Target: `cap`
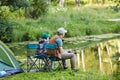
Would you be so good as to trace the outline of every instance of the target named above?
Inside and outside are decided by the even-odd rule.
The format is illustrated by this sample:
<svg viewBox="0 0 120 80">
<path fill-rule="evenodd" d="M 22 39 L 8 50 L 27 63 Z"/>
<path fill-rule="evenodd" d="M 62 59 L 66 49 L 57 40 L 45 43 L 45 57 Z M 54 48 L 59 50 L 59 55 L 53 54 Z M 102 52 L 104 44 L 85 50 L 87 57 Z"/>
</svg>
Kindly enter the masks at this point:
<svg viewBox="0 0 120 80">
<path fill-rule="evenodd" d="M 68 31 L 66 30 L 65 29 L 61 27 L 60 29 L 59 27 L 57 31 L 61 34 L 66 33 Z"/>
<path fill-rule="evenodd" d="M 43 33 L 42 36 L 42 38 L 46 38 L 45 39 L 49 37 L 50 35 L 46 33 Z"/>
</svg>

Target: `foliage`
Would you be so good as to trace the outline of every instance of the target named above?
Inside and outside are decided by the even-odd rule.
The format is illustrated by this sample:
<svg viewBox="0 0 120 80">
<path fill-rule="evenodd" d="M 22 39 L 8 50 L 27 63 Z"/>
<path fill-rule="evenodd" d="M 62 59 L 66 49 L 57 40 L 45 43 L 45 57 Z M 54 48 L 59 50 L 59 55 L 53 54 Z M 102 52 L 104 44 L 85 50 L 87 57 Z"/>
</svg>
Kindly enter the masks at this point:
<svg viewBox="0 0 120 80">
<path fill-rule="evenodd" d="M 0 9 L 2 18 L 3 17 L 8 17 L 10 13 L 10 7 L 6 6 L 1 6 Z"/>
<path fill-rule="evenodd" d="M 11 42 L 12 41 L 13 33 L 12 34 L 13 30 L 12 25 L 9 21 L 10 20 L 5 19 L 7 18 L 0 17 L 0 40 L 2 40 L 4 42 Z"/>
<path fill-rule="evenodd" d="M 30 35 L 27 31 L 26 33 L 24 33 L 22 40 L 24 41 L 28 41 L 32 38 L 30 38 Z"/>
<path fill-rule="evenodd" d="M 116 33 L 120 33 L 120 29 L 119 31 L 120 27 L 120 25 L 117 24 L 115 29 L 114 32 Z"/>
<path fill-rule="evenodd" d="M 27 0 L 0 0 L 1 4 L 1 6 L 6 6 L 4 5 L 8 6 L 12 6 L 11 5 L 15 8 L 28 7 L 29 5 L 29 1 Z"/>
<path fill-rule="evenodd" d="M 55 5 L 56 7 L 59 2 L 59 0 L 51 0 L 53 7 Z"/>
<path fill-rule="evenodd" d="M 120 0 L 108 0 L 111 1 L 117 5 L 115 6 L 120 6 Z"/>
<path fill-rule="evenodd" d="M 101 34 L 102 33 L 99 27 L 97 26 L 90 26 L 86 28 L 86 35 L 94 35 Z"/>
<path fill-rule="evenodd" d="M 26 15 L 23 15 L 24 14 L 26 14 L 24 8 L 26 8 L 30 6 L 30 2 L 27 0 L 0 0 L 0 4 L 1 2 L 0 6 L 1 4 L 0 8 L 2 15 L 2 16 L 6 17 L 15 18 L 20 17 L 22 15 L 22 17 Z"/>
<path fill-rule="evenodd" d="M 116 5 L 112 6 L 111 7 L 114 11 L 118 12 L 120 8 L 120 0 L 108 0 L 111 1 Z"/>
<path fill-rule="evenodd" d="M 94 8 L 82 7 L 78 9 L 69 9 L 66 11 L 56 10 L 56 8 L 54 8 L 50 9 L 48 15 L 42 15 L 39 19 L 35 20 L 31 19 L 16 19 L 12 21 L 15 22 L 14 27 L 14 39 L 12 40 L 19 41 L 25 41 L 29 39 L 29 41 L 33 40 L 37 40 L 41 35 L 43 31 L 44 32 L 51 34 L 52 37 L 56 32 L 57 28 L 62 27 L 63 27 L 68 30 L 68 33 L 66 33 L 66 37 L 84 36 L 87 35 L 105 34 L 110 33 L 120 33 L 119 28 L 119 21 L 113 22 L 115 21 L 108 21 L 107 19 L 111 18 L 115 18 L 119 17 L 119 12 L 115 12 L 108 8 Z M 100 12 L 104 12 L 105 13 L 100 13 Z M 24 37 L 27 36 L 26 38 Z M 27 35 L 26 33 L 27 31 Z M 96 14 L 93 14 L 94 13 Z"/>
<path fill-rule="evenodd" d="M 33 0 L 31 3 L 31 13 L 30 13 L 32 17 L 32 18 L 36 19 L 40 17 L 42 15 L 46 14 L 48 7 L 46 0 Z"/>
<path fill-rule="evenodd" d="M 19 8 L 24 7 L 29 7 L 30 5 L 29 1 L 27 0 L 15 0 L 15 5 L 14 6 Z"/>
</svg>

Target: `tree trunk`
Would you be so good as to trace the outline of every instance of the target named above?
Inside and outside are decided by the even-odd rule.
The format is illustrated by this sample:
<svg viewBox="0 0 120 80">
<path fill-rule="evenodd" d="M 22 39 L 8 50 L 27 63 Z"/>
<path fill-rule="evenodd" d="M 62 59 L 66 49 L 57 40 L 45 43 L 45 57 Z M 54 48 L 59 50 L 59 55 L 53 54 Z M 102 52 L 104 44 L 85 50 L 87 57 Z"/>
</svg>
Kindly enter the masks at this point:
<svg viewBox="0 0 120 80">
<path fill-rule="evenodd" d="M 75 0 L 76 5 L 80 7 L 81 5 L 80 0 Z"/>
<path fill-rule="evenodd" d="M 120 53 L 120 41 L 118 41 L 118 53 Z"/>
<path fill-rule="evenodd" d="M 104 5 L 105 4 L 105 0 L 102 0 L 102 4 Z"/>
<path fill-rule="evenodd" d="M 98 0 L 96 0 L 96 4 L 98 4 Z"/>
<path fill-rule="evenodd" d="M 111 50 L 109 48 L 108 44 L 106 44 L 107 53 L 109 57 L 110 62 L 110 66 L 113 73 L 112 61 L 111 58 Z"/>
<path fill-rule="evenodd" d="M 77 59 L 78 67 L 80 67 L 80 52 L 77 52 Z"/>
<path fill-rule="evenodd" d="M 89 0 L 89 4 L 92 4 L 92 0 Z"/>
<path fill-rule="evenodd" d="M 82 62 L 84 72 L 85 70 L 85 65 L 84 56 L 84 52 L 85 51 L 81 50 Z"/>
<path fill-rule="evenodd" d="M 99 61 L 100 67 L 100 71 L 103 72 L 103 67 L 101 54 L 101 48 L 99 43 L 98 45 L 98 49 Z"/>
<path fill-rule="evenodd" d="M 19 7 L 18 14 L 18 18 L 19 20 L 21 16 L 21 12 Z"/>
<path fill-rule="evenodd" d="M 65 6 L 64 5 L 64 0 L 60 0 L 59 5 L 61 7 Z"/>
<path fill-rule="evenodd" d="M 26 18 L 30 18 L 29 8 L 27 6 L 25 9 L 25 16 Z"/>
<path fill-rule="evenodd" d="M 51 5 L 51 0 L 48 0 L 47 3 L 49 5 Z"/>
</svg>

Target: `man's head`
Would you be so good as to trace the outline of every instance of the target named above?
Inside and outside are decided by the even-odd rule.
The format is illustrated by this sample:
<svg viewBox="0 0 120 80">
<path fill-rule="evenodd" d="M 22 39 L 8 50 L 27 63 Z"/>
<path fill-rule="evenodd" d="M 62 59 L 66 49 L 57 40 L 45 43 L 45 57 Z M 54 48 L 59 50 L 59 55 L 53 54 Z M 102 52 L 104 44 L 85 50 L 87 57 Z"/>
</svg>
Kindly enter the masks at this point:
<svg viewBox="0 0 120 80">
<path fill-rule="evenodd" d="M 68 31 L 66 30 L 65 29 L 61 27 L 62 28 L 58 28 L 58 30 L 57 30 L 59 34 L 64 34 Z"/>
<path fill-rule="evenodd" d="M 60 36 L 61 34 L 63 38 L 66 32 L 67 34 L 67 30 L 65 30 L 65 29 L 61 27 L 60 29 L 59 27 L 57 31 Z"/>
</svg>

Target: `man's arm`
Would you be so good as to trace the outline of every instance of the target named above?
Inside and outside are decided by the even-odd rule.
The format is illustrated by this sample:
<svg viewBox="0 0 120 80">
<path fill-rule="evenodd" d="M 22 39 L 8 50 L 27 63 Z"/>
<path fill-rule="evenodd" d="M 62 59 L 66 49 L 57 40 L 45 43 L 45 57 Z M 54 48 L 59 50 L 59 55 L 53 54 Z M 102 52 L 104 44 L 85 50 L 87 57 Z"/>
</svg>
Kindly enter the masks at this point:
<svg viewBox="0 0 120 80">
<path fill-rule="evenodd" d="M 62 45 L 63 45 L 62 40 L 63 39 L 58 38 L 56 41 L 58 48 L 59 53 L 62 54 L 64 51 Z"/>
<path fill-rule="evenodd" d="M 61 55 L 64 51 L 62 47 L 58 47 L 58 50 Z"/>
</svg>

